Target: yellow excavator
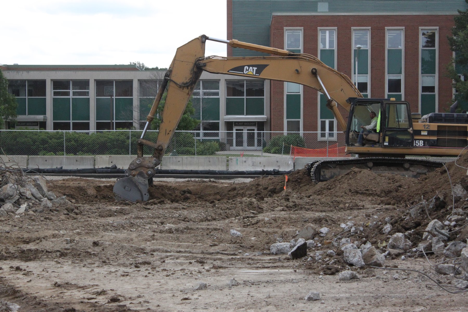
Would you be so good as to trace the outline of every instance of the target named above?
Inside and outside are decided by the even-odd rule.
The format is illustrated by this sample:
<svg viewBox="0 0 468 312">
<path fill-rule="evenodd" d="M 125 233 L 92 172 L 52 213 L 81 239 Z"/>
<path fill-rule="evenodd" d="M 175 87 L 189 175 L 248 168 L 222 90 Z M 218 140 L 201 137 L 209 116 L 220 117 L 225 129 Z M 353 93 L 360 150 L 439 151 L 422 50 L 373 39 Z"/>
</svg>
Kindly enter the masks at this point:
<svg viewBox="0 0 468 312">
<path fill-rule="evenodd" d="M 343 160 L 322 160 L 309 164 L 308 171 L 313 181 L 318 182 L 328 180 L 349 170 L 354 167 L 360 167 L 382 172 L 400 172 L 406 175 L 416 176 L 441 166 L 441 162 L 435 162 L 419 158 L 405 157 L 410 155 L 427 156 L 458 156 L 467 144 L 468 119 L 467 114 L 440 114 L 433 113 L 422 117 L 411 113 L 409 103 L 387 99 L 364 98 L 349 77 L 326 65 L 313 55 L 292 52 L 285 50 L 232 40 L 220 40 L 203 35 L 179 47 L 150 110 L 145 127 L 138 142 L 137 157 L 129 166 L 126 177 L 118 180 L 114 186 L 114 192 L 117 199 L 132 201 L 145 201 L 149 199 L 149 181 L 152 181 L 156 168 L 160 164 L 177 126 L 195 87 L 203 71 L 213 73 L 297 83 L 310 87 L 326 95 L 328 99 L 327 106 L 333 113 L 340 129 L 345 132 L 346 142 L 346 153 L 359 156 Z M 272 56 L 242 57 L 233 57 L 205 56 L 205 45 L 208 40 L 224 43 L 234 48 L 241 48 L 270 54 Z M 162 96 L 167 91 L 157 142 L 146 141 L 144 137 L 155 115 Z M 377 124 L 374 131 L 362 134 L 362 144 L 358 144 L 361 126 L 371 124 L 371 111 L 377 117 Z M 144 145 L 154 148 L 153 156 L 144 158 L 143 151 Z M 340 111 L 339 106 L 349 113 L 347 122 Z"/>
</svg>

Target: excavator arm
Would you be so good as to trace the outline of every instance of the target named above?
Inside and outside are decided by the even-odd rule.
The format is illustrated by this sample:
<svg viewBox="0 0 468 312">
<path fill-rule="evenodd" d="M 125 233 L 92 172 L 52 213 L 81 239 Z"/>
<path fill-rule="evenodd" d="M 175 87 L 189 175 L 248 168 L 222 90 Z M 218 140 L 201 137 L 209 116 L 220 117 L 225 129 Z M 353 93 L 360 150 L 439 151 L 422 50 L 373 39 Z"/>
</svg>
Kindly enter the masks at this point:
<svg viewBox="0 0 468 312">
<path fill-rule="evenodd" d="M 164 154 L 196 85 L 203 71 L 219 74 L 226 74 L 245 77 L 283 81 L 301 84 L 312 88 L 327 95 L 328 101 L 327 105 L 332 111 L 341 129 L 346 130 L 346 123 L 338 108 L 338 104 L 349 112 L 350 104 L 346 101 L 351 97 L 363 97 L 347 76 L 329 67 L 313 55 L 293 53 L 285 50 L 241 42 L 236 40 L 226 41 L 207 37 L 203 35 L 178 48 L 175 56 L 165 76 L 163 84 L 159 90 L 147 118 L 147 122 L 138 144 L 137 158 L 131 162 L 127 171 L 128 177 L 118 180 L 114 187 L 114 192 L 117 198 L 134 202 L 138 200 L 145 201 L 149 199 L 148 186 L 148 180 L 152 180 L 155 173 L 155 169 L 161 162 Z M 274 56 L 262 57 L 219 57 L 215 56 L 205 57 L 205 45 L 207 40 L 222 42 L 236 48 L 242 48 L 267 53 Z M 162 120 L 159 129 L 158 139 L 155 143 L 144 139 L 145 134 L 155 115 L 159 104 L 167 88 L 167 94 L 164 109 L 161 116 Z M 145 145 L 154 148 L 153 157 L 143 157 L 143 149 Z"/>
</svg>

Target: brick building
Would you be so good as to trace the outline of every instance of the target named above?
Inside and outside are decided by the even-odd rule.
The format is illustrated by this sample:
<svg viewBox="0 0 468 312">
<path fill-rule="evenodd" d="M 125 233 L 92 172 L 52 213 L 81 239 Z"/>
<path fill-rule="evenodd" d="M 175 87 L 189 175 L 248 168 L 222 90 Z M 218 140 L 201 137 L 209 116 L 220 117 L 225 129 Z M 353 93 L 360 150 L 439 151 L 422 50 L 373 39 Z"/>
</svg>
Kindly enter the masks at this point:
<svg viewBox="0 0 468 312">
<path fill-rule="evenodd" d="M 454 95 L 451 79 L 446 77 L 446 67 L 451 61 L 453 54 L 449 47 L 447 37 L 451 35 L 451 29 L 454 25 L 453 18 L 458 14 L 457 10 L 466 10 L 468 6 L 464 0 L 438 0 L 417 1 L 377 0 L 369 1 L 357 0 L 301 1 L 297 0 L 277 1 L 259 0 L 255 1 L 227 0 L 228 23 L 227 28 L 229 38 L 315 55 L 328 65 L 349 76 L 365 97 L 382 98 L 391 98 L 408 101 L 413 112 L 426 113 L 447 111 Z M 333 140 L 336 136 L 337 127 L 333 115 L 325 106 L 326 97 L 311 89 L 289 83 L 271 82 L 270 123 L 272 131 L 321 131 L 316 140 Z M 228 48 L 228 56 L 262 55 L 259 53 L 245 50 Z"/>
</svg>

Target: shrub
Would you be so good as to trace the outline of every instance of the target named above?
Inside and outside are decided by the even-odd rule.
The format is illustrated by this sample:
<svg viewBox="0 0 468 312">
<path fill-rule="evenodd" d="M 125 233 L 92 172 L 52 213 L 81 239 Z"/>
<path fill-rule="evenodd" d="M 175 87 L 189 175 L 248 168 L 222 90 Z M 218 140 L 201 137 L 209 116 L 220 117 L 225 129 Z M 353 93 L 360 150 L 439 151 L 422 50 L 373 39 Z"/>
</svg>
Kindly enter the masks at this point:
<svg viewBox="0 0 468 312">
<path fill-rule="evenodd" d="M 290 134 L 285 136 L 276 136 L 272 138 L 268 144 L 263 150 L 263 151 L 267 153 L 278 154 L 290 154 L 290 147 L 293 146 L 301 147 L 305 147 L 305 142 L 303 138 L 298 134 Z"/>
</svg>

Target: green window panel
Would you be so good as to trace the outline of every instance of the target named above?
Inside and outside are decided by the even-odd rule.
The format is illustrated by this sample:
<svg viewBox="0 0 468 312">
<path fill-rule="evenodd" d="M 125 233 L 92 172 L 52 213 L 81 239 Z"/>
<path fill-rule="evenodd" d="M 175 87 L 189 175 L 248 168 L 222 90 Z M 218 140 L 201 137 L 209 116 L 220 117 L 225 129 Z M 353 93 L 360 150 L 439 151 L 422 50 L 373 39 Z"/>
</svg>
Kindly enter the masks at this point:
<svg viewBox="0 0 468 312">
<path fill-rule="evenodd" d="M 435 112 L 435 94 L 422 94 L 421 97 L 421 114 L 424 115 Z"/>
<path fill-rule="evenodd" d="M 387 96 L 389 99 L 394 98 L 396 102 L 397 101 L 402 101 L 402 94 L 388 94 Z"/>
<path fill-rule="evenodd" d="M 89 98 L 72 98 L 72 120 L 75 121 L 89 121 L 90 119 L 90 102 Z"/>
<path fill-rule="evenodd" d="M 358 56 L 358 74 L 367 74 L 369 73 L 368 64 L 368 51 L 367 49 L 365 50 L 360 50 Z M 354 61 L 355 63 L 357 50 L 355 48 L 354 53 L 353 63 Z M 354 74 L 356 74 L 356 70 L 354 65 Z"/>
<path fill-rule="evenodd" d="M 463 111 L 468 111 L 468 101 L 462 100 L 457 100 L 459 105 L 459 108 Z"/>
<path fill-rule="evenodd" d="M 70 98 L 53 98 L 53 120 L 56 121 L 70 121 Z"/>
<path fill-rule="evenodd" d="M 287 49 L 287 51 L 294 53 L 302 53 L 300 49 Z"/>
<path fill-rule="evenodd" d="M 226 115 L 245 115 L 244 110 L 244 98 L 227 98 L 226 101 Z"/>
<path fill-rule="evenodd" d="M 45 97 L 43 98 L 28 98 L 28 115 L 46 115 L 46 99 Z"/>
<path fill-rule="evenodd" d="M 334 119 L 334 117 L 333 113 L 330 109 L 326 107 L 327 101 L 327 99 L 325 95 L 324 94 L 320 94 L 320 119 Z"/>
<path fill-rule="evenodd" d="M 133 120 L 133 99 L 131 98 L 116 98 L 115 101 L 115 120 L 118 121 L 129 121 Z"/>
<path fill-rule="evenodd" d="M 421 52 L 421 74 L 435 74 L 436 72 L 436 50 L 434 49 L 422 49 Z"/>
<path fill-rule="evenodd" d="M 110 121 L 111 103 L 111 102 L 110 98 L 96 98 L 96 120 L 99 121 Z"/>
<path fill-rule="evenodd" d="M 247 98 L 246 101 L 246 115 L 264 115 L 264 98 Z"/>
<path fill-rule="evenodd" d="M 388 74 L 402 74 L 402 50 L 398 49 L 389 49 L 388 52 L 388 61 L 387 59 Z"/>
<path fill-rule="evenodd" d="M 321 50 L 320 53 L 320 60 L 323 62 L 328 66 L 332 68 L 335 68 L 335 51 L 333 50 Z"/>
<path fill-rule="evenodd" d="M 288 94 L 286 97 L 286 119 L 300 119 L 301 117 L 301 95 L 299 94 Z"/>
<path fill-rule="evenodd" d="M 17 107 L 17 115 L 26 115 L 26 98 L 22 98 L 16 97 Z"/>
<path fill-rule="evenodd" d="M 191 101 L 192 103 L 192 107 L 194 108 L 195 112 L 192 116 L 194 118 L 198 120 L 201 120 L 201 106 L 200 104 L 201 98 L 197 97 L 192 97 Z"/>
<path fill-rule="evenodd" d="M 146 120 L 147 116 L 149 113 L 151 109 L 154 99 L 150 98 L 140 98 L 140 120 Z"/>
<path fill-rule="evenodd" d="M 202 119 L 205 120 L 220 120 L 220 99 L 218 98 L 203 98 L 202 103 Z"/>
</svg>

